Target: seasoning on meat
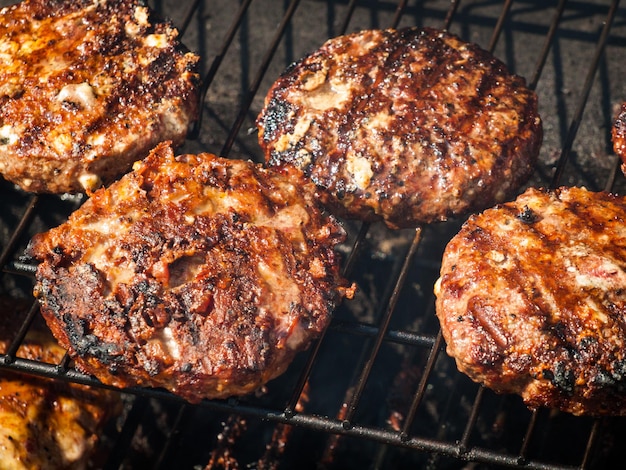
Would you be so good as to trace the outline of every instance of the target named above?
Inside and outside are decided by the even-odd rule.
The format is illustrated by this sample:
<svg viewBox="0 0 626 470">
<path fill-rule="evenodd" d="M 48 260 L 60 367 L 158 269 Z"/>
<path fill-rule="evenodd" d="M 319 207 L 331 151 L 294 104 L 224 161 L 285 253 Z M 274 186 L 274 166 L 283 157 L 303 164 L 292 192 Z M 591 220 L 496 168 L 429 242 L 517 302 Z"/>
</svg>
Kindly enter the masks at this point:
<svg viewBox="0 0 626 470">
<path fill-rule="evenodd" d="M 0 467 L 4 469 L 71 469 L 75 470 L 99 467 L 97 447 L 107 421 L 122 411 L 122 402 L 117 392 L 13 372 L 3 371 L 0 377 Z M 18 358 L 53 364 L 60 364 L 66 353 L 56 342 L 45 326 L 36 320 L 15 354 Z M 15 306 L 22 303 L 13 298 L 1 297 L 0 302 L 0 353 L 5 354 L 23 319 L 26 310 Z"/>
<path fill-rule="evenodd" d="M 579 415 L 626 415 L 626 267 L 626 199 L 607 193 L 564 187 L 553 191 L 529 189 L 513 202 L 503 204 L 471 217 L 446 247 L 441 268 L 441 276 L 436 285 L 436 309 L 449 354 L 456 359 L 457 367 L 474 380 L 499 392 L 518 393 L 530 408 L 549 407 Z"/>
<path fill-rule="evenodd" d="M 296 169 L 268 170 L 248 161 L 230 160 L 207 154 L 176 156 L 166 144 L 160 144 L 145 160 L 135 164 L 134 170 L 107 188 L 100 189 L 61 226 L 34 237 L 27 251 L 40 261 L 35 294 L 41 301 L 43 315 L 60 343 L 68 349 L 77 366 L 109 385 L 163 387 L 191 401 L 250 393 L 285 370 L 295 353 L 307 347 L 329 322 L 331 311 L 344 296 L 352 296 L 353 290 L 339 274 L 340 260 L 333 247 L 344 239 L 345 231 L 329 216 L 321 211 L 314 195 L 314 185 L 303 180 Z"/>
<path fill-rule="evenodd" d="M 542 139 L 542 130 L 535 93 L 526 87 L 524 79 L 510 73 L 502 62 L 477 46 L 463 42 L 457 36 L 431 29 L 408 28 L 399 30 L 369 30 L 331 39 L 319 49 L 286 70 L 270 89 L 257 121 L 260 145 L 264 148 L 267 164 L 274 166 L 289 164 L 298 167 L 319 186 L 324 202 L 341 215 L 371 221 L 382 220 L 391 228 L 410 227 L 489 207 L 512 196 L 533 172 Z"/>
<path fill-rule="evenodd" d="M 137 0 L 51 0 L 27 0 L 0 10 L 0 175 L 28 191 L 60 193 L 92 190 L 128 171 L 135 160 L 142 158 L 159 142 L 171 139 L 177 146 L 185 140 L 189 126 L 197 119 L 199 102 L 198 55 L 185 51 L 177 38 L 178 32 L 170 23 L 155 19 L 149 9 Z"/>
</svg>

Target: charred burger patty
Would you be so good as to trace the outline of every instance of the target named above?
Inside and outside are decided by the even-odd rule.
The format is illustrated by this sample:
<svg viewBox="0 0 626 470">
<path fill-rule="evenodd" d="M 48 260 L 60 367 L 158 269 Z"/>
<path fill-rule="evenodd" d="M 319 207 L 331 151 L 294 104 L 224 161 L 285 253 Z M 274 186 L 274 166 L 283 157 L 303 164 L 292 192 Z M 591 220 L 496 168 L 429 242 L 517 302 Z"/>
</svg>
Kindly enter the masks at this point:
<svg viewBox="0 0 626 470">
<path fill-rule="evenodd" d="M 612 131 L 612 136 L 614 151 L 620 158 L 622 163 L 621 168 L 625 175 L 626 173 L 626 102 L 624 102 L 621 107 L 619 112 L 613 124 Z"/>
<path fill-rule="evenodd" d="M 339 260 L 333 247 L 344 238 L 344 231 L 333 219 L 321 212 L 311 190 L 296 170 L 272 171 L 245 161 L 224 159 L 208 154 L 174 156 L 170 147 L 162 143 L 130 173 L 108 188 L 101 188 L 61 226 L 34 237 L 28 252 L 40 261 L 35 292 L 48 325 L 81 369 L 114 386 L 161 386 L 191 401 L 249 393 L 284 371 L 295 353 L 307 347 L 329 322 L 331 311 L 344 295 L 353 292 L 339 274 Z"/>
<path fill-rule="evenodd" d="M 93 190 L 103 182 L 108 183 L 128 170 L 134 161 L 145 156 L 158 143 L 165 139 L 181 144 L 198 113 L 199 77 L 196 71 L 199 56 L 184 51 L 177 38 L 178 32 L 168 23 L 154 19 L 149 9 L 135 0 L 70 1 L 66 0 L 27 0 L 0 10 L 0 174 L 28 191 L 61 193 Z"/>
<path fill-rule="evenodd" d="M 449 354 L 456 359 L 457 367 L 475 380 L 499 392 L 519 393 L 529 407 L 550 407 L 580 415 L 626 414 L 626 266 L 626 199 L 603 192 L 591 192 L 581 188 L 563 188 L 550 192 L 531 188 L 513 202 L 490 209 L 470 218 L 445 249 L 440 278 L 436 286 L 436 308 Z"/>
<path fill-rule="evenodd" d="M 319 49 L 286 70 L 271 87 L 257 121 L 260 145 L 264 148 L 266 161 L 271 166 L 292 165 L 301 169 L 320 188 L 323 201 L 344 216 L 371 221 L 382 220 L 391 228 L 409 227 L 488 207 L 511 196 L 532 173 L 542 139 L 542 130 L 535 93 L 526 87 L 524 79 L 509 72 L 504 64 L 476 45 L 465 43 L 452 34 L 431 29 L 408 28 L 400 30 L 369 30 L 331 39 Z"/>
</svg>

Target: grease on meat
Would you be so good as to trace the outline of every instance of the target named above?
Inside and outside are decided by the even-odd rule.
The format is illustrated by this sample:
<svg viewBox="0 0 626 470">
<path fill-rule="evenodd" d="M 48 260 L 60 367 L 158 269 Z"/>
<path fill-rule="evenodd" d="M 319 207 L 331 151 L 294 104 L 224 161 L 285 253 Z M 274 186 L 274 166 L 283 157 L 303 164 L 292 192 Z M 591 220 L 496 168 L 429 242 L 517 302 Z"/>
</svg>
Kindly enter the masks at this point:
<svg viewBox="0 0 626 470">
<path fill-rule="evenodd" d="M 185 51 L 178 39 L 178 32 L 170 23 L 156 19 L 148 8 L 136 0 L 69 1 L 65 0 L 27 0 L 0 10 L 0 175 L 28 191 L 59 193 L 92 190 L 115 179 L 128 170 L 134 161 L 143 157 L 159 142 L 168 139 L 179 145 L 184 141 L 191 123 L 197 119 L 199 94 L 198 55 Z"/>
<path fill-rule="evenodd" d="M 55 336 L 69 351 L 78 366 L 109 385 L 163 387 L 193 402 L 203 399 L 248 394 L 284 371 L 297 351 L 303 350 L 328 324 L 332 310 L 343 297 L 352 295 L 353 290 L 339 274 L 340 260 L 333 248 L 346 236 L 340 225 L 319 209 L 311 183 L 306 183 L 295 169 L 269 170 L 247 161 L 223 159 L 210 154 L 174 156 L 168 144 L 161 144 L 129 174 L 108 188 L 99 190 L 64 224 L 34 238 L 29 252 L 42 262 L 38 267 L 36 293 L 42 302 L 42 311 Z"/>
<path fill-rule="evenodd" d="M 441 268 L 441 276 L 436 286 L 436 309 L 449 354 L 455 358 L 458 368 L 474 380 L 499 392 L 518 393 L 530 408 L 550 407 L 580 415 L 626 415 L 626 409 L 626 253 L 626 200 L 620 196 L 578 188 L 561 188 L 554 191 L 530 189 L 513 201 L 472 216 L 446 247 Z"/>
<path fill-rule="evenodd" d="M 390 228 L 404 228 L 437 221 L 491 206 L 513 196 L 533 172 L 542 139 L 542 125 L 537 110 L 537 97 L 526 85 L 524 79 L 509 72 L 503 63 L 475 45 L 463 42 L 457 36 L 432 29 L 407 28 L 399 30 L 367 30 L 331 39 L 320 48 L 286 70 L 271 87 L 265 99 L 265 106 L 258 117 L 259 141 L 270 166 L 295 165 L 318 185 L 323 201 L 340 215 L 370 221 L 383 220 Z"/>
</svg>

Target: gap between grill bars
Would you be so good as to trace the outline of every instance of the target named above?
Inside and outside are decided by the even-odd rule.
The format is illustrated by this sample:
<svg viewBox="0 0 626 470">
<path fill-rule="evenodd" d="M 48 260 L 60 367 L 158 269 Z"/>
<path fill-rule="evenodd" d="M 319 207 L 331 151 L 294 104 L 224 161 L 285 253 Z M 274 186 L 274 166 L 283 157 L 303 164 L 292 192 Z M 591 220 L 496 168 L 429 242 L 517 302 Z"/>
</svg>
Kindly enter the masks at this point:
<svg viewBox="0 0 626 470">
<path fill-rule="evenodd" d="M 349 225 L 350 241 L 345 248 L 345 274 L 371 284 L 366 312 L 354 312 L 342 305 L 326 333 L 292 365 L 285 377 L 269 384 L 265 395 L 190 405 L 162 390 L 126 389 L 129 405 L 124 419 L 112 434 L 112 451 L 106 468 L 132 468 L 135 440 L 152 423 L 163 421 L 148 457 L 135 457 L 136 468 L 169 468 L 182 461 L 191 468 L 219 468 L 210 465 L 239 452 L 242 464 L 268 469 L 298 464 L 305 469 L 313 455 L 321 468 L 462 468 L 469 462 L 496 467 L 539 469 L 601 468 L 623 457 L 619 444 L 606 441 L 626 434 L 624 420 L 566 417 L 547 410 L 527 411 L 516 397 L 498 396 L 461 376 L 444 352 L 444 344 L 434 317 L 432 285 L 439 268 L 437 255 L 459 224 L 453 223 L 393 233 L 369 224 Z M 589 134 L 588 106 L 600 100 L 600 119 L 609 120 L 612 103 L 622 99 L 611 68 L 626 51 L 626 14 L 618 2 L 528 1 L 479 2 L 461 1 L 331 1 L 297 0 L 278 2 L 243 0 L 236 4 L 195 0 L 180 5 L 168 0 L 157 0 L 149 4 L 180 27 L 183 41 L 203 56 L 203 115 L 185 147 L 191 151 L 205 150 L 234 157 L 245 155 L 260 161 L 252 126 L 267 87 L 286 66 L 330 37 L 368 27 L 429 26 L 442 28 L 484 46 L 522 75 L 546 102 L 541 112 L 552 140 L 543 145 L 542 162 L 531 184 L 547 186 L 578 184 L 624 192 L 625 185 L 609 147 L 607 126 Z M 29 196 L 5 184 L 0 189 L 8 210 L 2 213 L 3 234 L 0 261 L 4 290 L 29 290 L 35 267 L 20 256 L 30 235 L 61 221 L 84 200 L 80 197 Z M 6 354 L 0 357 L 0 368 L 101 387 L 100 382 L 73 369 L 68 357 L 58 366 L 17 358 L 16 352 L 38 310 L 34 303 Z M 592 151 L 606 154 L 593 173 L 584 167 L 587 140 L 595 143 Z M 554 434 L 570 433 L 559 451 L 550 449 Z M 586 58 L 577 63 L 572 44 L 579 45 Z M 580 87 L 571 86 L 573 70 L 581 80 Z M 523 50 L 527 40 L 533 50 Z"/>
</svg>

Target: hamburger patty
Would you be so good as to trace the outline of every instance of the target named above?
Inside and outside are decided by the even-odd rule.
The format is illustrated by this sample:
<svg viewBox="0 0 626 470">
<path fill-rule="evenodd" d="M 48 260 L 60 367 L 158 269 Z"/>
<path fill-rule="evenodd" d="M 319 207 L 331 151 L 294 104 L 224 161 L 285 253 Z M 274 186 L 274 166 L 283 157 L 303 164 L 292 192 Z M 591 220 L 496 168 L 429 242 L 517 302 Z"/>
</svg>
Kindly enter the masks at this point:
<svg viewBox="0 0 626 470">
<path fill-rule="evenodd" d="M 400 30 L 370 30 L 330 39 L 319 49 L 286 70 L 271 87 L 265 99 L 265 106 L 258 117 L 259 141 L 264 150 L 267 163 L 272 166 L 289 164 L 299 168 L 319 186 L 324 202 L 344 216 L 370 221 L 382 220 L 391 228 L 412 227 L 488 207 L 513 195 L 532 173 L 542 139 L 541 121 L 537 113 L 537 95 L 526 87 L 524 79 L 510 73 L 504 64 L 485 51 L 448 33 L 429 29 L 408 28 Z"/>
<path fill-rule="evenodd" d="M 18 373 L 3 371 L 0 377 L 0 468 L 13 470 L 52 469 L 83 469 L 100 467 L 95 461 L 96 447 L 108 419 L 122 411 L 122 402 L 117 392 Z M 62 363 L 65 353 L 38 317 L 16 352 L 18 358 L 54 364 Z M 24 319 L 26 311 L 17 299 L 5 297 L 0 297 L 0 353 L 5 354 Z"/>
<path fill-rule="evenodd" d="M 328 324 L 331 311 L 344 295 L 352 295 L 352 289 L 339 274 L 339 259 L 333 249 L 346 233 L 332 218 L 320 211 L 310 182 L 305 184 L 296 169 L 267 170 L 248 162 L 224 159 L 208 154 L 174 156 L 167 144 L 161 144 L 142 162 L 136 163 L 133 171 L 109 187 L 98 190 L 66 223 L 32 239 L 28 252 L 42 262 L 38 267 L 35 294 L 40 300 L 42 312 L 55 336 L 73 357 L 78 367 L 105 383 L 120 386 L 161 386 L 191 401 L 249 393 L 284 371 L 296 352 L 305 348 Z"/>
<path fill-rule="evenodd" d="M 446 247 L 441 268 L 441 276 L 435 287 L 437 313 L 447 345 L 447 353 L 455 358 L 458 368 L 474 380 L 500 392 L 518 393 L 529 407 L 550 407 L 580 415 L 626 415 L 626 249 L 626 199 L 603 192 L 591 192 L 581 188 L 561 188 L 551 192 L 531 188 L 515 200 L 471 217 Z"/>
<path fill-rule="evenodd" d="M 144 157 L 159 141 L 170 140 L 177 144 L 184 142 L 190 124 L 197 118 L 199 94 L 198 55 L 184 51 L 177 39 L 178 32 L 168 23 L 154 19 L 150 11 L 135 0 L 70 1 L 66 0 L 27 0 L 0 10 L 0 174 L 28 191 L 60 193 L 93 190 L 103 182 L 108 183 L 128 170 L 134 161 Z"/>
<path fill-rule="evenodd" d="M 612 136 L 614 151 L 620 158 L 622 162 L 621 168 L 624 174 L 626 174 L 626 102 L 624 102 L 621 107 L 620 111 L 614 122 L 612 130 Z"/>
</svg>

